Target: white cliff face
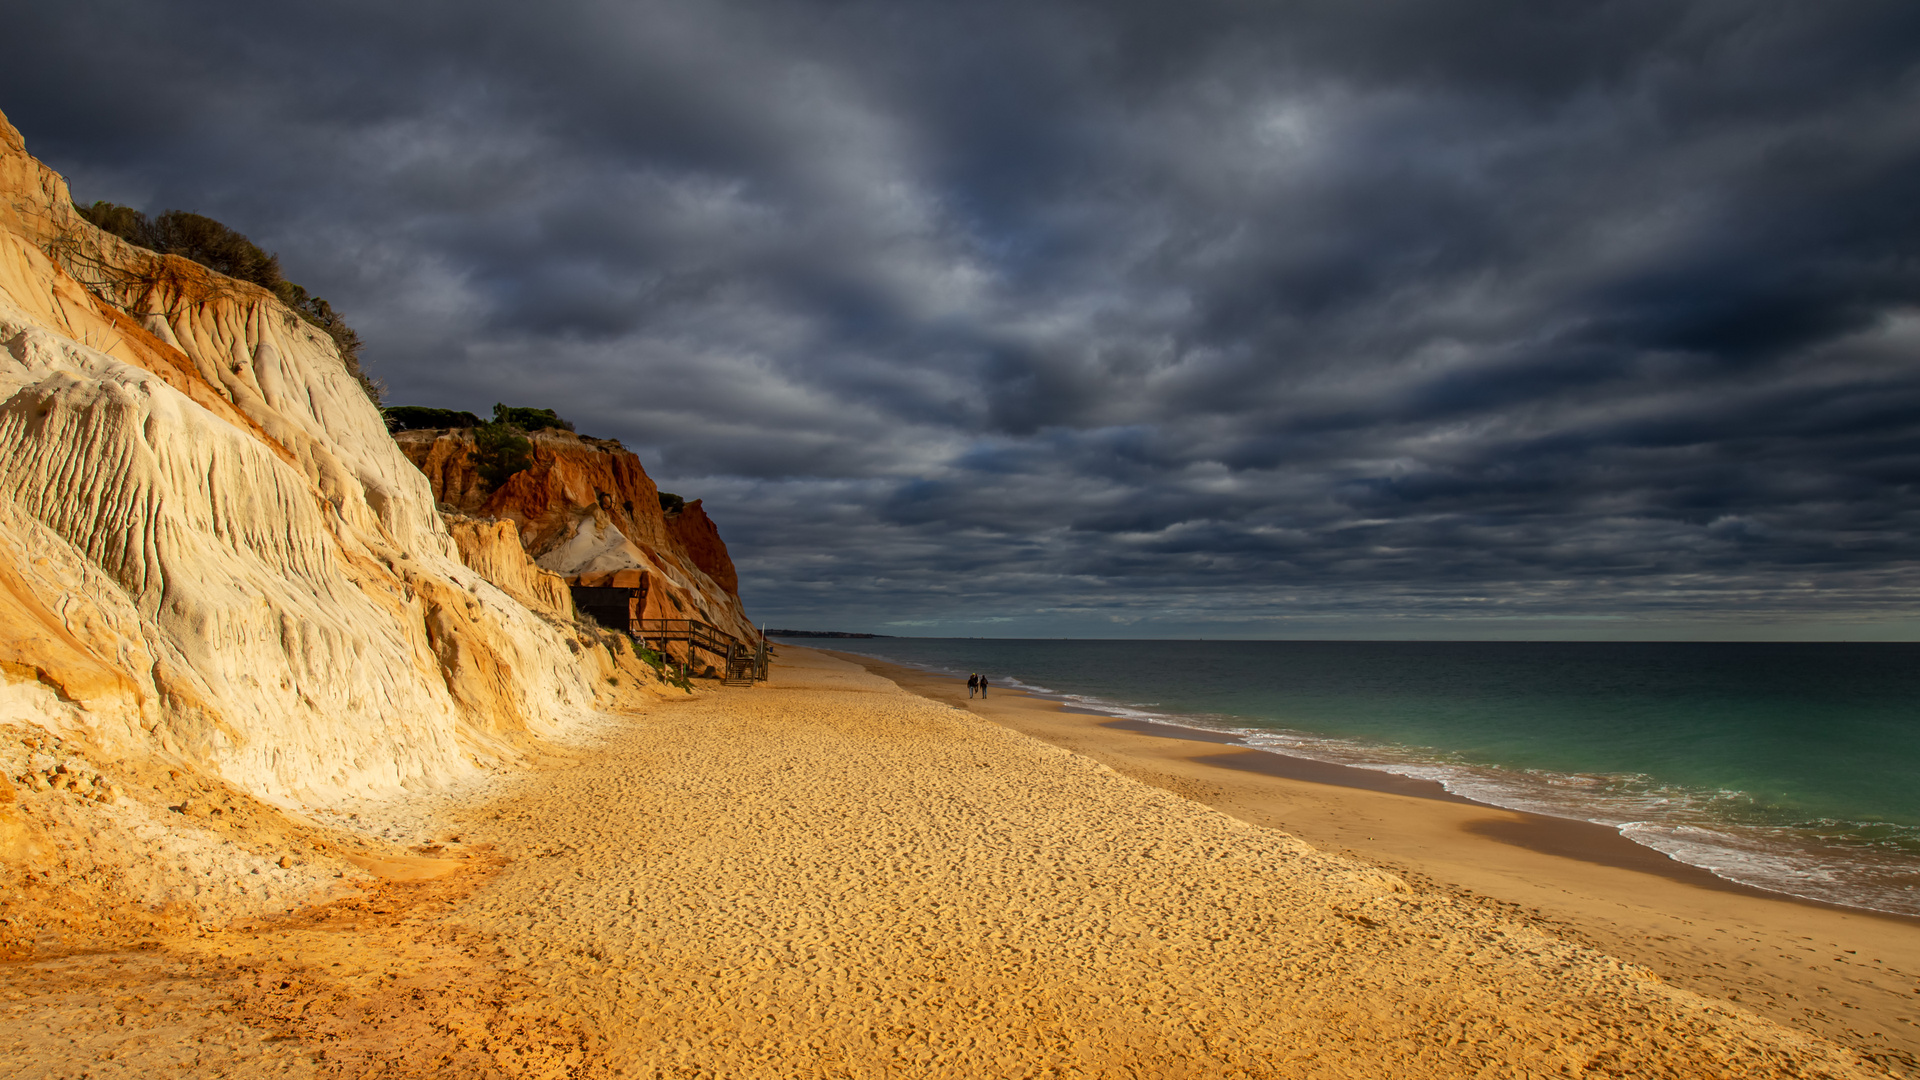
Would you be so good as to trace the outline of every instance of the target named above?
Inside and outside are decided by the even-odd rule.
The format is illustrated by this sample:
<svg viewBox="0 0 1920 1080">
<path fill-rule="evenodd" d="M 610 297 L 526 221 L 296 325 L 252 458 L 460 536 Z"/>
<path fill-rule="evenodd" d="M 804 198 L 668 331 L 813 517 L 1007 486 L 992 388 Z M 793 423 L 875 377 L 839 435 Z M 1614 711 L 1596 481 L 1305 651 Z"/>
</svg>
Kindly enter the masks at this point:
<svg viewBox="0 0 1920 1080">
<path fill-rule="evenodd" d="M 515 738 L 557 732 L 593 708 L 593 692 L 575 656 L 581 644 L 563 619 L 541 617 L 461 563 L 424 477 L 399 451 L 330 340 L 261 290 L 118 242 L 74 215 L 61 180 L 25 154 L 16 132 L 0 120 L 0 395 L 0 710 L 86 740 L 119 754 L 160 754 L 212 772 L 238 788 L 278 801 L 319 802 L 441 782 L 511 751 Z"/>
<path fill-rule="evenodd" d="M 572 535 L 537 560 L 542 567 L 554 573 L 565 576 L 629 569 L 638 569 L 663 576 L 677 586 L 685 588 L 684 581 L 672 575 L 645 554 L 602 514 L 584 514 L 576 521 Z"/>
</svg>

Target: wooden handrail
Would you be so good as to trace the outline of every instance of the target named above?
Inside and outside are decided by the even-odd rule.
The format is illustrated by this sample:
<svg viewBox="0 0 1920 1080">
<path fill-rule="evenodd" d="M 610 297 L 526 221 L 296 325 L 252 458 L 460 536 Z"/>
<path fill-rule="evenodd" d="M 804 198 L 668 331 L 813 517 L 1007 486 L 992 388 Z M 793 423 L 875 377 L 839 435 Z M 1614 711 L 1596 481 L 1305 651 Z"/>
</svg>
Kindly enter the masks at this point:
<svg viewBox="0 0 1920 1080">
<path fill-rule="evenodd" d="M 634 619 L 634 631 L 639 636 L 661 642 L 682 641 L 695 648 L 714 654 L 726 667 L 725 677 L 736 677 L 739 672 L 749 672 L 754 680 L 765 680 L 768 674 L 764 640 L 756 645 L 741 640 L 711 624 L 699 619 L 684 618 L 680 619 Z"/>
</svg>

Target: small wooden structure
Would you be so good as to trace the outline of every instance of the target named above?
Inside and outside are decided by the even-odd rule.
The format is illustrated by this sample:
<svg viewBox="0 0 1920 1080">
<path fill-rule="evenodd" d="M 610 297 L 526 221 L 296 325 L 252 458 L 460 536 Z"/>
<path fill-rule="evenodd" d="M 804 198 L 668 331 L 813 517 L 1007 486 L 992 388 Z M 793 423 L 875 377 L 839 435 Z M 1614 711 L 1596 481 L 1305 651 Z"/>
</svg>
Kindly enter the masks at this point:
<svg viewBox="0 0 1920 1080">
<path fill-rule="evenodd" d="M 607 628 L 638 637 L 649 589 L 650 575 L 636 568 L 595 574 L 582 574 L 568 581 L 576 609 Z"/>
<path fill-rule="evenodd" d="M 729 684 L 746 685 L 767 679 L 769 666 L 768 651 L 764 633 L 757 642 L 744 642 L 709 623 L 693 618 L 659 619 L 645 617 L 651 577 L 646 571 L 630 569 L 579 575 L 567 580 L 576 609 L 607 628 L 630 635 L 644 646 L 655 648 L 689 675 L 697 666 L 696 653 L 705 653 L 712 657 L 711 667 Z"/>
<path fill-rule="evenodd" d="M 730 685 L 749 685 L 756 681 L 765 681 L 769 678 L 770 652 L 763 630 L 755 642 L 741 646 L 729 661 L 724 682 Z"/>
</svg>

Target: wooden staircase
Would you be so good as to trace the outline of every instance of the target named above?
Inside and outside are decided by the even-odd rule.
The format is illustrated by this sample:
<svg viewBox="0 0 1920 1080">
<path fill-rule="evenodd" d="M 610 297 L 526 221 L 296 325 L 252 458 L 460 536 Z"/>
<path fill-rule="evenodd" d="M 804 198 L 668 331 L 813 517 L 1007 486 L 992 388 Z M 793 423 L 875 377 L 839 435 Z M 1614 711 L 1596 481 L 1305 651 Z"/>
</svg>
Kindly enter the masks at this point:
<svg viewBox="0 0 1920 1080">
<path fill-rule="evenodd" d="M 717 668 L 726 684 L 747 686 L 768 677 L 768 655 L 764 635 L 758 643 L 743 642 L 709 623 L 695 619 L 635 619 L 635 634 L 658 649 L 669 643 L 683 644 L 690 668 L 696 653 L 706 653 L 719 663 L 707 665 Z"/>
<path fill-rule="evenodd" d="M 714 660 L 703 667 L 716 669 L 726 684 L 748 686 L 768 678 L 769 654 L 764 632 L 757 641 L 742 641 L 709 623 L 696 619 L 642 619 L 650 586 L 650 574 L 632 569 L 579 575 L 567 580 L 577 611 L 604 626 L 628 634 L 640 642 L 671 656 L 667 644 L 682 644 L 683 668 L 689 675 L 697 663 L 696 653 L 706 653 Z"/>
</svg>

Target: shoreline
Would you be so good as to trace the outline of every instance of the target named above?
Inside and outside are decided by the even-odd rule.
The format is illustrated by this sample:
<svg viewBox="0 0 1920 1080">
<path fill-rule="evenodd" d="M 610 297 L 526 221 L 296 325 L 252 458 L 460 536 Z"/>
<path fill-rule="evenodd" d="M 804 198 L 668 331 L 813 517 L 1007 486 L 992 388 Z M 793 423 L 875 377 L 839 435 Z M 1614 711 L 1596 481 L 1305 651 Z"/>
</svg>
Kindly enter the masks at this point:
<svg viewBox="0 0 1920 1080">
<path fill-rule="evenodd" d="M 1500 806 L 1453 793 L 1437 781 L 1291 755 L 1277 750 L 1246 746 L 1230 735 L 1151 721 L 1112 718 L 1092 710 L 1069 708 L 1071 712 L 1102 718 L 1099 727 L 1156 737 L 1232 745 L 1232 751 L 1190 759 L 1217 766 L 1284 779 L 1467 805 L 1514 815 L 1519 821 L 1485 823 L 1470 830 L 1487 838 L 1539 852 L 1615 868 L 1653 874 L 1700 888 L 1892 920 L 1920 928 L 1920 917 L 1837 904 L 1767 889 L 1731 880 L 1630 839 L 1613 826 Z"/>
<path fill-rule="evenodd" d="M 1892 921 L 1920 929 L 1920 917 L 1802 896 L 1730 879 L 1629 838 L 1614 825 L 1505 806 L 1455 793 L 1440 782 L 1379 769 L 1319 760 L 1267 747 L 1248 746 L 1237 734 L 1183 724 L 1118 715 L 1021 687 L 995 687 L 1001 694 L 1015 694 L 1072 715 L 1086 716 L 1105 729 L 1152 737 L 1223 745 L 1227 752 L 1192 759 L 1222 768 L 1261 774 L 1281 779 L 1461 804 L 1516 816 L 1517 821 L 1487 824 L 1475 830 L 1492 839 L 1547 854 L 1656 875 L 1697 887 Z M 938 684 L 954 680 L 948 675 L 881 658 L 822 649 L 881 674 Z M 923 687 L 912 691 L 931 697 Z"/>
<path fill-rule="evenodd" d="M 1102 714 L 1007 687 L 987 700 L 970 699 L 957 679 L 858 654 L 818 650 L 855 664 L 908 690 L 1083 755 L 1117 771 L 1255 824 L 1289 833 L 1324 851 L 1347 855 L 1401 875 L 1418 887 L 1479 899 L 1552 933 L 1647 967 L 1666 980 L 1856 1049 L 1899 1075 L 1920 1075 L 1920 919 L 1828 904 L 1735 883 L 1631 841 L 1612 827 L 1497 807 L 1450 794 L 1439 783 L 1244 747 L 1229 735 Z"/>
<path fill-rule="evenodd" d="M 840 1077 L 1061 1076 L 1211 1080 L 1217 1076 L 1442 1079 L 1494 1075 L 1752 1076 L 1860 1080 L 1915 1072 L 1909 1045 L 1878 1034 L 1848 995 L 1878 1007 L 1861 980 L 1907 976 L 1868 956 L 1837 966 L 1828 929 L 1849 917 L 1800 906 L 1793 944 L 1729 918 L 1727 904 L 1769 912 L 1785 906 L 1504 845 L 1458 827 L 1508 815 L 1461 801 L 1341 787 L 1208 764 L 1220 743 L 1125 730 L 1013 692 L 972 704 L 941 680 L 882 676 L 850 658 L 789 646 L 764 684 L 713 688 L 613 715 L 489 783 L 363 808 L 358 824 L 406 869 L 354 896 L 278 918 L 185 928 L 132 949 L 52 956 L 9 965 L 0 1043 L 26 1076 L 67 1076 L 108 1061 L 112 1076 L 172 1072 L 408 1080 L 427 1075 Z M 1535 890 L 1592 891 L 1580 872 L 1707 899 L 1718 921 L 1662 923 L 1659 940 L 1700 969 L 1729 968 L 1726 986 L 1698 986 L 1607 942 L 1604 910 L 1573 918 L 1549 895 L 1499 900 L 1514 859 Z M 1804 1000 L 1827 1026 L 1772 1014 L 1765 972 L 1738 984 L 1731 969 L 1789 947 L 1800 960 Z M 1466 888 L 1444 856 L 1465 849 L 1492 877 Z M 1432 851 L 1388 859 L 1411 838 Z"/>
</svg>

